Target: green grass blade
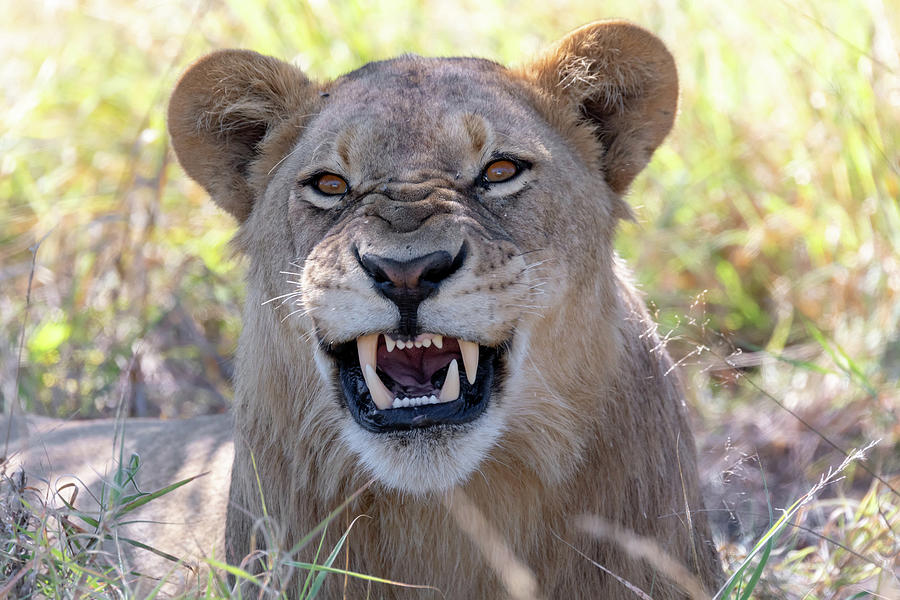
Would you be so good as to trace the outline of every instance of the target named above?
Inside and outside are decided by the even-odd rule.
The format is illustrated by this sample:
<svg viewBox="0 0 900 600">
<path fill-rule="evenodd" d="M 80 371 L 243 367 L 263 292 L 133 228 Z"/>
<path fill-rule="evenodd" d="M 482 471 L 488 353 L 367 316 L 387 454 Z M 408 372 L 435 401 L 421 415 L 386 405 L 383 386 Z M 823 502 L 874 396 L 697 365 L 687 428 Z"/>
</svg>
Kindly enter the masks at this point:
<svg viewBox="0 0 900 600">
<path fill-rule="evenodd" d="M 146 550 L 169 561 L 177 563 L 183 562 L 181 559 L 165 552 L 152 547 L 142 542 L 132 539 L 120 536 L 114 537 L 108 534 L 105 539 L 112 541 L 120 541 L 141 549 Z"/>
<path fill-rule="evenodd" d="M 195 480 L 207 474 L 208 473 L 203 473 L 187 478 L 160 489 L 152 493 L 148 493 L 133 501 L 121 507 L 116 513 L 116 517 L 126 514 L 138 508 Z"/>
<path fill-rule="evenodd" d="M 310 591 L 310 586 L 312 583 L 313 571 L 308 571 L 304 583 L 302 590 L 301 588 L 300 598 L 304 599 L 314 597 L 314 593 Z M 325 538 L 327 533 L 327 527 L 323 529 L 320 539 L 313 561 L 314 563 L 318 563 L 318 558 L 324 545 Z"/>
<path fill-rule="evenodd" d="M 205 561 L 211 567 L 222 570 L 235 577 L 236 579 L 249 581 L 262 588 L 263 584 L 258 577 L 247 571 L 239 567 L 228 564 L 212 558 L 206 558 Z"/>
<path fill-rule="evenodd" d="M 750 578 L 747 582 L 743 593 L 740 597 L 740 600 L 749 600 L 750 595 L 757 584 L 767 564 L 773 545 L 771 538 L 767 543 L 757 565 L 753 571 Z"/>
<path fill-rule="evenodd" d="M 127 465 L 122 465 L 120 452 L 120 462 L 113 476 L 113 485 L 109 487 L 109 505 L 116 506 L 123 503 L 122 497 L 124 489 L 130 484 L 137 487 L 135 477 L 141 465 L 139 454 L 132 453 L 129 458 Z M 122 441 L 124 445 L 124 437 Z"/>
<path fill-rule="evenodd" d="M 323 565 L 331 568 L 341 549 L 345 543 L 354 525 L 360 517 L 356 517 L 341 537 L 323 564 Z M 325 579 L 327 572 L 323 571 L 319 571 L 316 576 L 312 586 L 309 591 L 309 597 L 301 596 L 305 598 L 315 598 Z M 308 572 L 312 574 L 313 570 Z"/>
<path fill-rule="evenodd" d="M 370 487 L 374 483 L 374 479 L 371 479 L 352 494 L 330 513 L 312 530 L 308 533 L 291 548 L 290 553 L 292 555 L 305 546 L 316 536 L 339 514 L 354 500 L 364 491 Z"/>
<path fill-rule="evenodd" d="M 867 391 L 870 396 L 877 397 L 877 392 L 862 369 L 852 357 L 839 345 L 831 340 L 809 319 L 805 319 L 806 328 L 811 337 L 816 341 L 829 356 L 838 368 L 848 376 L 851 380 Z"/>
<path fill-rule="evenodd" d="M 435 591 L 441 593 L 439 589 L 432 586 L 425 585 L 411 584 L 400 582 L 348 570 L 310 563 L 294 561 L 289 561 L 285 564 L 299 568 L 322 572 L 344 575 L 365 581 L 390 585 L 403 588 L 429 590 Z"/>
</svg>

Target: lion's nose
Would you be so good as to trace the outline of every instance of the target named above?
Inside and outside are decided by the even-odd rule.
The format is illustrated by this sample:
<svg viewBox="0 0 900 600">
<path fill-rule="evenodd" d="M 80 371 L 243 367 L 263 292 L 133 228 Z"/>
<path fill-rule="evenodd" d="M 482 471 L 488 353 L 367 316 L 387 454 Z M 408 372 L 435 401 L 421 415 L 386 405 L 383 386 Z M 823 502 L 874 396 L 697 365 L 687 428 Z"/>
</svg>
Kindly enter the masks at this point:
<svg viewBox="0 0 900 600">
<path fill-rule="evenodd" d="M 360 264 L 373 280 L 377 289 L 398 307 L 401 319 L 399 328 L 401 333 L 412 336 L 416 335 L 416 316 L 419 305 L 437 290 L 440 284 L 458 270 L 465 258 L 466 248 L 464 244 L 455 257 L 445 251 L 438 251 L 407 261 L 400 261 L 372 254 L 364 254 L 358 258 Z"/>
</svg>

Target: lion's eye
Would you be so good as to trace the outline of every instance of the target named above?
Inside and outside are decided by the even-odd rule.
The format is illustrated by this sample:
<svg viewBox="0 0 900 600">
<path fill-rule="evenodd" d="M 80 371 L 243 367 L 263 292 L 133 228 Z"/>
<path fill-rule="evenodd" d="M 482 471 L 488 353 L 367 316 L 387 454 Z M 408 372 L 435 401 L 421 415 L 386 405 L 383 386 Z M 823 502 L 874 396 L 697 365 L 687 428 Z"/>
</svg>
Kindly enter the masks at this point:
<svg viewBox="0 0 900 600">
<path fill-rule="evenodd" d="M 488 183 L 500 183 L 511 179 L 519 173 L 519 168 L 513 161 L 506 159 L 501 159 L 490 163 L 485 169 L 482 176 L 484 181 Z"/>
<path fill-rule="evenodd" d="M 344 195 L 349 189 L 349 185 L 344 179 L 337 175 L 330 173 L 326 173 L 319 176 L 315 181 L 316 188 L 322 193 L 328 195 Z"/>
</svg>

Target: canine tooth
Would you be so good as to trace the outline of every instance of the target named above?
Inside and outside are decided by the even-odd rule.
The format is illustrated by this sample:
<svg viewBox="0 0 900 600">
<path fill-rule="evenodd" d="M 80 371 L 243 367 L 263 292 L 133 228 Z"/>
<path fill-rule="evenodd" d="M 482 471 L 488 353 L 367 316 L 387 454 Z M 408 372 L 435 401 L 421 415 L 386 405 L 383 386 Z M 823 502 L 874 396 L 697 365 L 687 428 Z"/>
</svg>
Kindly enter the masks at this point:
<svg viewBox="0 0 900 600">
<path fill-rule="evenodd" d="M 391 338 L 387 335 L 384 335 L 385 341 L 386 348 L 388 352 L 392 352 L 396 346 L 396 342 Z"/>
<path fill-rule="evenodd" d="M 377 375 L 371 364 L 366 364 L 364 370 L 364 377 L 373 401 L 378 409 L 383 410 L 391 408 L 394 403 L 393 395 L 391 393 Z"/>
<path fill-rule="evenodd" d="M 430 347 L 432 345 L 432 341 L 431 338 L 425 338 L 421 343 L 422 346 L 426 348 Z"/>
<path fill-rule="evenodd" d="M 358 356 L 361 369 L 365 370 L 366 366 L 369 365 L 374 369 L 376 366 L 376 355 L 378 334 L 361 336 L 357 338 Z"/>
<path fill-rule="evenodd" d="M 458 342 L 462 356 L 467 379 L 470 385 L 474 383 L 476 379 L 479 357 L 479 348 L 478 344 L 460 339 Z"/>
<path fill-rule="evenodd" d="M 434 344 L 438 349 L 442 349 L 443 343 L 443 336 L 441 335 L 436 335 L 434 336 L 433 336 L 432 340 Z"/>
<path fill-rule="evenodd" d="M 455 400 L 459 397 L 460 391 L 458 364 L 455 358 L 451 361 L 444 384 L 440 392 L 439 398 L 441 402 L 446 402 Z"/>
</svg>

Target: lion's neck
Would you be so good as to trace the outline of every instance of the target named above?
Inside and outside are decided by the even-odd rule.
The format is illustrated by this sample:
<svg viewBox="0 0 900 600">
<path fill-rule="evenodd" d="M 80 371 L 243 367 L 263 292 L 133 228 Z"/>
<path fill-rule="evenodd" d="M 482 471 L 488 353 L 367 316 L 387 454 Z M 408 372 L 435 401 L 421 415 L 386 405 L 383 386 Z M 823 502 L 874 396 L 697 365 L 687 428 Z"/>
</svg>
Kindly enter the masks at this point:
<svg viewBox="0 0 900 600">
<path fill-rule="evenodd" d="M 646 349 L 655 342 L 645 314 L 629 287 L 622 297 L 601 289 L 577 290 L 565 309 L 536 320 L 529 332 L 529 348 L 517 366 L 526 376 L 510 378 L 504 401 L 514 403 L 516 414 L 496 446 L 460 490 L 514 551 L 531 564 L 539 564 L 549 551 L 546 540 L 571 534 L 573 515 L 597 514 L 627 525 L 634 515 L 607 515 L 605 507 L 596 503 L 596 477 L 585 473 L 605 472 L 604 484 L 613 489 L 634 489 L 621 465 L 648 453 L 637 451 L 647 433 L 639 415 L 624 409 L 617 400 L 625 387 L 640 388 L 633 369 L 620 369 L 622 361 L 656 362 Z M 291 515 L 282 523 L 286 540 L 299 540 L 341 503 L 366 483 L 367 477 L 339 440 L 340 413 L 313 399 L 332 392 L 323 382 L 310 353 L 297 350 L 296 331 L 286 328 L 275 313 L 257 310 L 245 314 L 245 324 L 255 334 L 242 340 L 237 377 L 236 434 L 237 457 L 234 471 L 243 473 L 245 490 L 256 490 L 255 473 L 259 473 L 272 515 Z M 356 568 L 404 580 L 412 573 L 426 572 L 436 559 L 457 564 L 461 573 L 484 559 L 453 518 L 453 492 L 421 497 L 407 496 L 374 483 L 349 506 L 347 515 L 369 515 L 350 539 Z M 268 415 L 255 410 L 256 406 L 269 406 Z M 249 448 L 254 451 L 255 467 L 250 466 Z M 616 439 L 616 447 L 603 444 L 607 439 Z M 259 343 L 282 347 L 259 348 Z M 584 411 L 589 404 L 598 410 Z"/>
</svg>

